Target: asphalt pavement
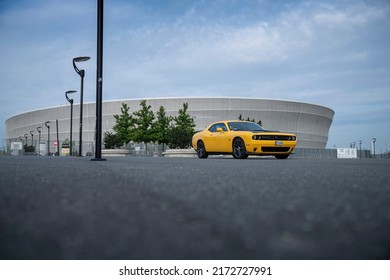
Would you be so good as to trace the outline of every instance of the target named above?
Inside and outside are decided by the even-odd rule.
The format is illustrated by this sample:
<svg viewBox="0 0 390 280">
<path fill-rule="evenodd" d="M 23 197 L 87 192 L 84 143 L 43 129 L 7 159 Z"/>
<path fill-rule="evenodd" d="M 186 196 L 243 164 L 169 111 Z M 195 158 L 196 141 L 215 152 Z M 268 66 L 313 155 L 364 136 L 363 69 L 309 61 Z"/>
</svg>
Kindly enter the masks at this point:
<svg viewBox="0 0 390 280">
<path fill-rule="evenodd" d="M 105 162 L 93 162 L 87 157 L 20 157 L 2 156 L 0 160 L 0 259 L 175 259 L 354 259 L 390 259 L 390 160 L 374 159 L 296 159 L 279 160 L 268 158 L 251 158 L 244 160 L 217 157 L 206 159 L 189 158 L 111 157 Z"/>
</svg>

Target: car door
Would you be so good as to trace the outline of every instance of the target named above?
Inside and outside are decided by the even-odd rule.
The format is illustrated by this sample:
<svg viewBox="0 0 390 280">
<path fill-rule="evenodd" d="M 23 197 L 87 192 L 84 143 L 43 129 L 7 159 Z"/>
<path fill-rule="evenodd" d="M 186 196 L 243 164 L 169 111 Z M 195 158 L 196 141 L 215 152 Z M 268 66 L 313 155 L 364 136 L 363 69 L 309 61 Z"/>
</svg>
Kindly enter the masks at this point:
<svg viewBox="0 0 390 280">
<path fill-rule="evenodd" d="M 223 143 L 224 143 L 223 139 L 225 135 L 224 135 L 227 131 L 226 125 L 223 123 L 216 123 L 210 127 L 206 136 L 206 140 L 205 144 L 206 146 L 206 150 L 209 152 L 225 152 L 226 148 Z"/>
<path fill-rule="evenodd" d="M 223 123 L 222 125 L 218 127 L 220 132 L 219 137 L 218 135 L 219 139 L 218 145 L 219 147 L 219 151 L 225 153 L 231 153 L 232 151 L 231 137 L 231 133 L 227 128 L 227 126 Z M 221 130 L 222 128 L 222 132 Z"/>
</svg>

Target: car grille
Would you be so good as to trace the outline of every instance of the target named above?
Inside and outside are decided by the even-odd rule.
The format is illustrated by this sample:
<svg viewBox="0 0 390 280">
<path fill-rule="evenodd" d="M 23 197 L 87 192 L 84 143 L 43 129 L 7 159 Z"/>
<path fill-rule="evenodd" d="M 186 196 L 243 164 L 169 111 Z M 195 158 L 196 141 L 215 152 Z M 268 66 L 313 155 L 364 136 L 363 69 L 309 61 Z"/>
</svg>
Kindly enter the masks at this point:
<svg viewBox="0 0 390 280">
<path fill-rule="evenodd" d="M 283 135 L 253 135 L 252 138 L 254 140 L 273 140 L 290 141 L 295 141 L 296 139 L 296 137 L 295 136 Z"/>
<path fill-rule="evenodd" d="M 288 152 L 290 148 L 288 147 L 263 147 L 261 148 L 262 152 Z"/>
</svg>

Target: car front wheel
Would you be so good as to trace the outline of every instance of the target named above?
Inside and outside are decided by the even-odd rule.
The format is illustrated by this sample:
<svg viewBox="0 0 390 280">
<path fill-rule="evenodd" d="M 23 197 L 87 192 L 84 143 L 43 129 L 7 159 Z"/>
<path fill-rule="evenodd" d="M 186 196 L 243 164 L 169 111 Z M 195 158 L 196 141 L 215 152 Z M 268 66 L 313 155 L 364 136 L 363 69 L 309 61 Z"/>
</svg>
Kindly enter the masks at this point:
<svg viewBox="0 0 390 280">
<path fill-rule="evenodd" d="M 236 159 L 245 159 L 249 156 L 248 155 L 246 152 L 245 144 L 243 140 L 240 138 L 236 138 L 233 142 L 233 157 Z"/>
<path fill-rule="evenodd" d="M 198 158 L 206 158 L 208 157 L 208 153 L 206 151 L 205 146 L 203 142 L 204 141 L 199 141 L 197 144 L 197 152 L 196 150 Z"/>
</svg>

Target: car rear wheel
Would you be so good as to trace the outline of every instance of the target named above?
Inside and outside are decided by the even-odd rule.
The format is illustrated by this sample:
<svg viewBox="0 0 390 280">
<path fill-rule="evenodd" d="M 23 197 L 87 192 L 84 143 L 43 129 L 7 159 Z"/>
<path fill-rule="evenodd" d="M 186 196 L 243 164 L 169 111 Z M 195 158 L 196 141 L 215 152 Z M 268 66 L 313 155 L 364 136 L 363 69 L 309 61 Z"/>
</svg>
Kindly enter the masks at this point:
<svg viewBox="0 0 390 280">
<path fill-rule="evenodd" d="M 206 158 L 208 157 L 208 153 L 206 151 L 205 146 L 203 142 L 204 141 L 199 141 L 197 144 L 197 152 L 196 150 L 198 158 Z"/>
<path fill-rule="evenodd" d="M 289 154 L 285 155 L 275 155 L 275 158 L 278 159 L 287 159 L 289 156 Z"/>
<path fill-rule="evenodd" d="M 245 159 L 249 156 L 248 155 L 246 152 L 245 144 L 243 140 L 240 138 L 236 138 L 233 142 L 233 157 L 236 159 Z"/>
</svg>

